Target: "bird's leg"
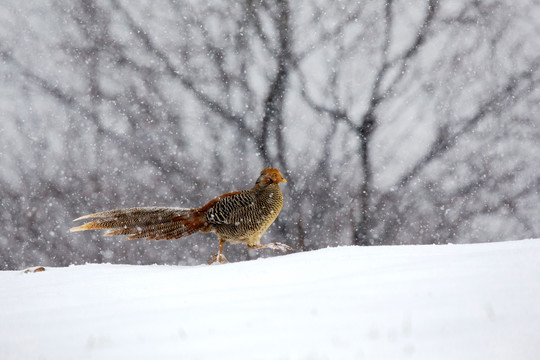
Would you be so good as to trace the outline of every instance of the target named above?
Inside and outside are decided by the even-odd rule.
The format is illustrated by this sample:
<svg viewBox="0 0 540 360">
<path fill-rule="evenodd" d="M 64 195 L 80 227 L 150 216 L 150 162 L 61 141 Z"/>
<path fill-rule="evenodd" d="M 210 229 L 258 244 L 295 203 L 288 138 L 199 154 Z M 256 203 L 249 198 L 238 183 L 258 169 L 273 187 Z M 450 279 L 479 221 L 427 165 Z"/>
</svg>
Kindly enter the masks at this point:
<svg viewBox="0 0 540 360">
<path fill-rule="evenodd" d="M 293 248 L 285 244 L 280 243 L 278 242 L 274 242 L 276 243 L 262 244 L 251 244 L 247 246 L 251 249 L 255 249 L 268 248 L 273 250 L 271 251 L 279 250 L 285 253 L 285 252 L 294 250 Z"/>
<path fill-rule="evenodd" d="M 217 264 L 221 264 L 228 263 L 228 261 L 226 258 L 223 254 L 223 247 L 226 241 L 226 240 L 220 238 L 219 250 L 217 254 L 213 255 L 209 263 L 211 265 Z"/>
</svg>

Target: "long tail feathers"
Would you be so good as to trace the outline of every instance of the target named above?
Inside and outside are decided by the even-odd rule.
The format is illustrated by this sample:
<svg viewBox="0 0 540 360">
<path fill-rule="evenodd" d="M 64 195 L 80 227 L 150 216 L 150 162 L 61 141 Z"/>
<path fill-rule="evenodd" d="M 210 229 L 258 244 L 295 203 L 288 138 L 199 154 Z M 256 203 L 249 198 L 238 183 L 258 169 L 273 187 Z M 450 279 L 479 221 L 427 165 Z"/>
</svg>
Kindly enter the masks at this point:
<svg viewBox="0 0 540 360">
<path fill-rule="evenodd" d="M 204 225 L 203 214 L 199 213 L 194 209 L 171 208 L 165 207 L 143 207 L 141 208 L 132 208 L 113 210 L 86 215 L 73 220 L 76 221 L 86 219 L 96 219 L 81 225 L 70 229 L 71 232 L 77 231 L 106 229 L 104 236 L 121 235 L 128 235 L 128 240 L 142 238 L 159 240 L 164 239 L 173 239 L 187 236 L 199 231 Z"/>
</svg>

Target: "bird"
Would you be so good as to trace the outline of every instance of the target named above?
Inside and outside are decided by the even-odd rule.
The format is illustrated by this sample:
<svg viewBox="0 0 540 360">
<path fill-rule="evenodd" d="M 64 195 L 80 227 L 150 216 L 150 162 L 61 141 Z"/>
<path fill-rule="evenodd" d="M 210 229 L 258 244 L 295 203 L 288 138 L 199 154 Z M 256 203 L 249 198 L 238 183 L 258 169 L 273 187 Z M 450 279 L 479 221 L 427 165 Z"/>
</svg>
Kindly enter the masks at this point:
<svg viewBox="0 0 540 360">
<path fill-rule="evenodd" d="M 99 212 L 79 217 L 73 221 L 89 219 L 95 219 L 69 230 L 72 232 L 90 230 L 107 230 L 103 236 L 125 235 L 127 240 L 145 238 L 149 240 L 175 239 L 185 237 L 198 232 L 216 234 L 219 241 L 218 251 L 210 260 L 209 264 L 221 264 L 229 262 L 222 252 L 225 242 L 246 244 L 250 249 L 258 249 L 267 248 L 284 252 L 294 250 L 290 246 L 277 242 L 265 244 L 260 244 L 260 239 L 280 213 L 284 203 L 283 195 L 279 186 L 281 182 L 287 182 L 278 169 L 264 167 L 252 188 L 244 190 L 229 192 L 214 198 L 200 208 L 160 207 L 136 207 Z"/>
</svg>

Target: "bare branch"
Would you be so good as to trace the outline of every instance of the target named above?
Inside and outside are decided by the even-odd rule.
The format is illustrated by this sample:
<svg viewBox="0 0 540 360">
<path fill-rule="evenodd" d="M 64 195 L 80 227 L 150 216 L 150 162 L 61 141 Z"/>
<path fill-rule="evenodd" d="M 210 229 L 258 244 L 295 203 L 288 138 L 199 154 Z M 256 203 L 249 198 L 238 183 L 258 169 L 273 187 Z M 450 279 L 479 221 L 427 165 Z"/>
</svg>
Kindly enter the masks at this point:
<svg viewBox="0 0 540 360">
<path fill-rule="evenodd" d="M 418 161 L 408 172 L 401 177 L 396 186 L 400 188 L 407 186 L 410 181 L 415 178 L 418 174 L 435 160 L 439 158 L 448 152 L 456 146 L 460 138 L 469 133 L 489 114 L 497 113 L 506 102 L 519 97 L 519 86 L 523 86 L 522 81 L 529 81 L 532 77 L 540 68 L 540 58 L 533 62 L 531 68 L 512 77 L 510 77 L 505 85 L 482 104 L 478 108 L 476 112 L 466 120 L 460 122 L 465 124 L 459 129 L 453 133 L 449 132 L 448 128 L 444 126 L 440 128 L 436 139 L 425 156 Z M 529 91 L 526 86 L 522 91 Z"/>
<path fill-rule="evenodd" d="M 154 54 L 160 61 L 171 76 L 175 78 L 198 99 L 201 104 L 230 123 L 235 125 L 246 136 L 256 139 L 254 132 L 246 126 L 243 116 L 235 114 L 218 102 L 207 95 L 202 91 L 198 89 L 194 82 L 182 74 L 173 64 L 166 53 L 158 48 L 144 29 L 138 25 L 125 8 L 116 0 L 111 0 L 116 10 L 122 13 L 132 31 L 141 41 L 149 53 Z"/>
</svg>

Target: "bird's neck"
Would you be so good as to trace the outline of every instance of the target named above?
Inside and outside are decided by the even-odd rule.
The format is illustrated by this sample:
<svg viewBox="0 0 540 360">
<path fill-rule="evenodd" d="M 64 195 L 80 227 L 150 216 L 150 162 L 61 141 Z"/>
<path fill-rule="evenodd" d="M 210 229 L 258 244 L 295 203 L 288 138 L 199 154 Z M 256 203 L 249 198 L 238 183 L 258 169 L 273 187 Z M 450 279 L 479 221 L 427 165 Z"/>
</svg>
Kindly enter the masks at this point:
<svg viewBox="0 0 540 360">
<path fill-rule="evenodd" d="M 280 188 L 278 184 L 273 183 L 257 182 L 252 189 L 256 192 L 276 192 L 281 194 L 281 192 Z"/>
</svg>

